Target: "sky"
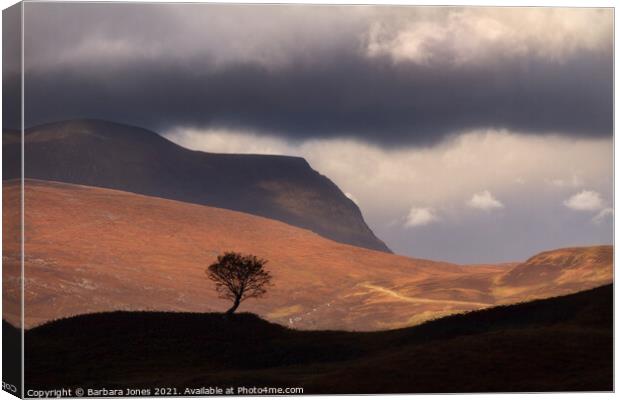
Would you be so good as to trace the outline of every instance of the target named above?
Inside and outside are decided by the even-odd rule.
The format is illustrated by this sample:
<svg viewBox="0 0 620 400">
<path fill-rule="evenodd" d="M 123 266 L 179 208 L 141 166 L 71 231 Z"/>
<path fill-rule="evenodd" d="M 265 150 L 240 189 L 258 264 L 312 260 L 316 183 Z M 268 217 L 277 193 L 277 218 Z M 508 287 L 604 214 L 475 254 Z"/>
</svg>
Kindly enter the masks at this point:
<svg viewBox="0 0 620 400">
<path fill-rule="evenodd" d="M 372 230 L 398 254 L 466 263 L 478 263 L 523 260 L 540 251 L 561 247 L 612 242 L 613 204 L 613 13 L 611 9 L 565 8 L 518 8 L 265 5 L 27 3 L 25 7 L 25 125 L 75 118 L 98 118 L 137 125 L 153 130 L 186 147 L 215 152 L 301 155 L 313 168 L 332 179 L 359 207 Z"/>
</svg>

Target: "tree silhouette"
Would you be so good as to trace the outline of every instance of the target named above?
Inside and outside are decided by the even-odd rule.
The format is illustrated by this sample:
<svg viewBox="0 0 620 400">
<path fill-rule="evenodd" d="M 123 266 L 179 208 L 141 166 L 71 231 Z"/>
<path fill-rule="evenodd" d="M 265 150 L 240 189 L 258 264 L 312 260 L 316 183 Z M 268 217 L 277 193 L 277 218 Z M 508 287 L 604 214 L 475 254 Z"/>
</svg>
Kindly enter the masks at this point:
<svg viewBox="0 0 620 400">
<path fill-rule="evenodd" d="M 215 282 L 216 289 L 220 298 L 231 300 L 234 304 L 225 314 L 233 314 L 242 301 L 249 298 L 258 298 L 263 296 L 266 292 L 266 288 L 270 285 L 271 277 L 270 273 L 263 268 L 267 262 L 252 255 L 244 255 L 233 252 L 227 252 L 217 257 L 217 262 L 209 266 L 206 272 L 209 279 Z"/>
</svg>

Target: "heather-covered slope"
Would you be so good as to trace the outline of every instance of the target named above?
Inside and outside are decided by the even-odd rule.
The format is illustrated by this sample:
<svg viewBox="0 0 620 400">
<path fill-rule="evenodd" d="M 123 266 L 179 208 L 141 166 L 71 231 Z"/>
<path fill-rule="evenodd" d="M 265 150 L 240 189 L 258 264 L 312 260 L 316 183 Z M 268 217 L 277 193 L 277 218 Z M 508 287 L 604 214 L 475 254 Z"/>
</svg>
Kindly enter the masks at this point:
<svg viewBox="0 0 620 400">
<path fill-rule="evenodd" d="M 32 127 L 25 132 L 25 177 L 108 188 L 245 212 L 278 220 L 313 231 L 327 238 L 344 243 L 389 252 L 385 244 L 376 237 L 366 224 L 358 207 L 330 180 L 317 172 L 302 158 L 281 156 L 224 154 L 207 153 L 185 149 L 148 130 L 109 122 L 93 120 L 74 120 Z M 12 159 L 19 156 L 20 140 L 13 140 L 12 132 L 6 132 L 4 144 L 4 180 L 20 177 L 20 163 Z"/>
<path fill-rule="evenodd" d="M 218 298 L 204 271 L 220 252 L 231 250 L 253 254 L 269 260 L 268 269 L 272 271 L 275 285 L 264 299 L 246 301 L 240 311 L 252 311 L 271 321 L 296 328 L 321 329 L 374 330 L 406 326 L 448 314 L 526 300 L 569 293 L 609 283 L 612 279 L 611 246 L 565 249 L 550 253 L 567 254 L 585 263 L 563 263 L 564 256 L 553 258 L 559 265 L 537 264 L 531 260 L 523 265 L 463 266 L 443 262 L 414 259 L 337 243 L 305 230 L 273 220 L 233 211 L 106 189 L 52 182 L 27 180 L 25 192 L 26 212 L 26 326 L 30 327 L 56 318 L 103 311 L 126 310 L 188 311 L 203 312 L 225 310 L 229 304 Z M 513 271 L 553 271 L 564 270 L 560 280 L 557 274 L 541 274 L 534 284 L 512 279 Z M 17 181 L 4 186 L 4 201 L 15 201 L 20 195 Z M 5 272 L 17 267 L 20 259 L 9 254 L 4 259 Z M 6 302 L 18 304 L 18 294 L 5 289 Z M 11 275 L 5 275 L 4 284 L 7 289 L 16 285 Z M 7 221 L 17 221 L 9 215 L 17 210 L 7 209 Z M 16 227 L 4 224 L 5 235 Z"/>
</svg>

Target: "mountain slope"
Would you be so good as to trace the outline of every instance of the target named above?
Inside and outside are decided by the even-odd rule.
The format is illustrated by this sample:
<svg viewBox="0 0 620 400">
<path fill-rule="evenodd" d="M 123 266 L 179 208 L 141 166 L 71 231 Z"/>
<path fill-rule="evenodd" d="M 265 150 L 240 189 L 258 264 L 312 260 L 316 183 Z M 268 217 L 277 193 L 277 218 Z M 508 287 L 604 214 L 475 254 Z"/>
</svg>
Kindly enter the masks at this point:
<svg viewBox="0 0 620 400">
<path fill-rule="evenodd" d="M 163 313 L 133 313 L 121 312 L 87 315 L 53 322 L 26 332 L 26 386 L 40 389 L 56 387 L 115 388 L 169 386 L 184 394 L 184 388 L 208 386 L 302 387 L 305 394 L 332 393 L 392 393 L 522 391 L 568 391 L 572 390 L 609 391 L 613 389 L 613 289 L 611 285 L 571 295 L 447 317 L 407 329 L 366 333 L 327 331 L 295 331 L 258 319 L 255 315 L 243 314 L 228 318 L 213 314 Z"/>
<path fill-rule="evenodd" d="M 587 252 L 601 255 L 577 273 L 567 275 L 567 286 L 558 285 L 556 280 L 543 277 L 533 286 L 515 286 L 503 277 L 511 272 L 511 266 L 460 266 L 454 264 L 409 258 L 337 243 L 305 230 L 273 220 L 232 211 L 106 189 L 52 182 L 27 180 L 25 189 L 26 271 L 26 326 L 30 327 L 60 317 L 111 310 L 216 311 L 227 309 L 227 302 L 217 298 L 211 282 L 205 277 L 205 269 L 223 251 L 230 250 L 254 254 L 269 261 L 267 268 L 273 272 L 275 285 L 264 299 L 246 301 L 240 310 L 254 312 L 272 321 L 296 328 L 370 330 L 407 326 L 444 315 L 527 299 L 574 292 L 612 282 L 611 246 L 562 250 L 576 255 Z M 20 258 L 9 253 L 4 256 L 4 284 L 10 289 L 19 277 L 7 273 L 18 268 Z M 5 202 L 15 201 L 20 195 L 18 182 L 5 182 L 4 195 Z M 19 302 L 18 294 L 5 291 L 7 305 Z M 19 221 L 13 214 L 20 210 L 5 209 L 6 222 Z M 5 237 L 16 228 L 5 222 L 3 226 Z M 596 279 L 581 278 L 594 271 Z"/>
<path fill-rule="evenodd" d="M 278 220 L 313 231 L 332 240 L 367 248 L 389 252 L 387 246 L 376 237 L 366 224 L 358 207 L 340 191 L 338 187 L 326 177 L 314 171 L 303 158 L 282 156 L 222 154 L 206 153 L 185 149 L 148 130 L 109 122 L 92 120 L 72 120 L 33 127 L 25 132 L 25 177 L 108 188 L 245 212 Z M 20 163 L 11 159 L 19 156 L 19 141 L 7 140 L 4 144 L 5 166 L 4 179 L 20 177 Z"/>
</svg>

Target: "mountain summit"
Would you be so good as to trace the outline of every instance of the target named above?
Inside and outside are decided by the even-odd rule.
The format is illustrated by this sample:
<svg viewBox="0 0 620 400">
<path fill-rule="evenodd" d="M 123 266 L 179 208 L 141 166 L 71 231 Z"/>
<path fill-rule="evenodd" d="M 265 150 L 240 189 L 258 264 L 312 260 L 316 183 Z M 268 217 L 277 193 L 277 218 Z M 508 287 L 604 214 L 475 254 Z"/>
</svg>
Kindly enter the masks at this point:
<svg viewBox="0 0 620 400">
<path fill-rule="evenodd" d="M 277 220 L 299 227 L 311 230 L 322 236 L 343 243 L 390 253 L 387 246 L 377 238 L 365 222 L 359 209 L 331 180 L 312 169 L 305 159 L 297 157 L 264 155 L 220 154 L 188 150 L 149 130 L 100 120 L 72 120 L 36 126 L 25 131 L 26 178 L 32 178 L 116 189 L 135 193 L 244 212 Z M 18 140 L 5 140 L 4 149 L 5 167 L 4 180 L 20 177 L 18 156 L 20 144 Z"/>
</svg>

